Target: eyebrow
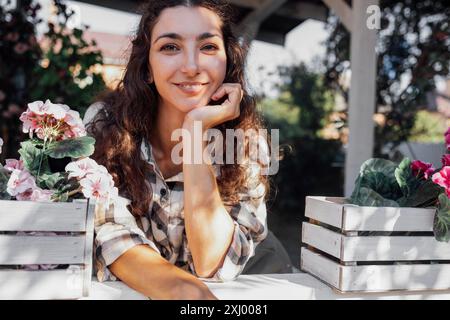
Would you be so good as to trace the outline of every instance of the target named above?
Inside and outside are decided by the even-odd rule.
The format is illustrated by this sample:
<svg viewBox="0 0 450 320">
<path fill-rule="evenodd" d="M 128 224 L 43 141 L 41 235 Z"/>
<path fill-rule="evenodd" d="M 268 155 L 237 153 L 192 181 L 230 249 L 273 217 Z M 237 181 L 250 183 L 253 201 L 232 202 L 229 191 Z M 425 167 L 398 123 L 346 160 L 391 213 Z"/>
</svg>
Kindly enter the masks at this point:
<svg viewBox="0 0 450 320">
<path fill-rule="evenodd" d="M 183 38 L 182 36 L 176 33 L 165 33 L 161 35 L 153 42 L 153 44 L 156 43 L 159 39 L 164 38 L 168 38 L 178 40 L 182 40 Z M 196 40 L 199 41 L 209 38 L 215 37 L 219 37 L 220 39 L 220 35 L 216 34 L 208 33 L 210 32 L 205 32 L 198 36 L 197 36 Z"/>
</svg>

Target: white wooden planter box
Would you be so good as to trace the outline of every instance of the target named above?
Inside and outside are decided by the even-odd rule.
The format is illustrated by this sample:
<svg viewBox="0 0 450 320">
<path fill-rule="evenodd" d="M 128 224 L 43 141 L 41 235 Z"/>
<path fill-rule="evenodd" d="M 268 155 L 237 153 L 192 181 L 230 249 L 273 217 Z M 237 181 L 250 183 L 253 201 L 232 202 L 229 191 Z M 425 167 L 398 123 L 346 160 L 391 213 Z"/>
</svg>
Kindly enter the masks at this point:
<svg viewBox="0 0 450 320">
<path fill-rule="evenodd" d="M 435 209 L 380 207 L 363 207 L 343 203 L 343 198 L 306 197 L 305 215 L 310 221 L 303 223 L 302 232 L 301 269 L 315 276 L 340 291 L 344 292 L 363 291 L 372 292 L 396 290 L 437 290 L 450 288 L 450 243 L 438 242 L 432 234 Z"/>
<path fill-rule="evenodd" d="M 10 201 L 0 200 L 0 299 L 74 299 L 89 295 L 91 285 L 92 267 L 92 254 L 94 223 L 94 205 L 90 204 L 85 200 L 79 200 L 69 203 L 51 203 L 24 201 Z M 17 268 L 17 266 L 32 265 L 35 264 L 49 264 L 68 265 L 67 269 L 40 270 L 32 271 Z M 30 232 L 54 232 L 58 235 L 16 235 L 17 231 Z"/>
</svg>

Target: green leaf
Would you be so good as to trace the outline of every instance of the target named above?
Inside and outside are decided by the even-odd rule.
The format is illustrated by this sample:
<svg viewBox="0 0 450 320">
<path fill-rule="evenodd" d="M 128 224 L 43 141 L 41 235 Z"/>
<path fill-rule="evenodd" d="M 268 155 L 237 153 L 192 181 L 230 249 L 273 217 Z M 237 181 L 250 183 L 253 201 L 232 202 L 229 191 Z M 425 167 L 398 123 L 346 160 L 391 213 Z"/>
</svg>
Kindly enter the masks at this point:
<svg viewBox="0 0 450 320">
<path fill-rule="evenodd" d="M 366 205 L 366 200 L 370 203 L 380 203 L 380 201 L 375 201 L 367 200 L 368 191 L 364 189 L 367 189 L 373 190 L 380 198 L 387 200 L 393 200 L 398 205 L 396 201 L 397 199 L 401 198 L 402 194 L 401 190 L 396 180 L 395 176 L 396 164 L 391 161 L 383 159 L 378 159 L 374 158 L 366 161 L 361 167 L 359 175 L 355 183 L 355 188 L 350 198 L 353 204 Z"/>
<path fill-rule="evenodd" d="M 25 168 L 33 175 L 36 177 L 39 169 L 39 163 L 42 157 L 42 163 L 40 169 L 40 174 L 45 173 L 50 173 L 50 169 L 48 163 L 48 157 L 44 154 L 43 149 L 36 147 L 36 143 L 31 140 L 28 140 L 20 143 L 21 147 L 19 151 L 18 151 L 24 163 Z"/>
<path fill-rule="evenodd" d="M 12 198 L 11 197 L 7 192 L 7 184 L 9 180 L 9 172 L 5 170 L 1 164 L 0 165 L 0 200 L 9 200 Z"/>
<path fill-rule="evenodd" d="M 401 206 L 412 207 L 425 207 L 434 206 L 436 201 L 437 200 L 442 188 L 430 180 L 423 180 L 419 185 L 419 186 L 414 188 L 408 198 L 405 198 L 403 203 L 401 203 Z"/>
<path fill-rule="evenodd" d="M 49 156 L 53 158 L 59 159 L 67 157 L 76 158 L 87 157 L 93 154 L 94 150 L 95 139 L 88 136 L 71 139 L 59 141 L 51 143 L 45 153 Z"/>
<path fill-rule="evenodd" d="M 52 174 L 43 174 L 38 177 L 38 182 L 41 187 L 41 188 L 50 189 L 54 189 L 56 184 L 61 181 L 65 177 L 60 173 L 56 173 Z"/>
<path fill-rule="evenodd" d="M 356 198 L 352 199 L 352 203 L 360 206 L 381 207 L 399 207 L 399 205 L 396 201 L 384 198 L 379 194 L 373 190 L 369 188 L 361 187 Z"/>
<path fill-rule="evenodd" d="M 398 184 L 401 189 L 404 196 L 408 197 L 410 193 L 410 189 L 409 186 L 410 182 L 413 177 L 411 170 L 411 160 L 408 158 L 404 158 L 402 161 L 395 170 L 395 177 Z"/>
<path fill-rule="evenodd" d="M 448 242 L 450 239 L 450 200 L 444 192 L 439 195 L 439 205 L 434 220 L 434 227 L 433 229 L 436 240 L 444 242 Z"/>
</svg>

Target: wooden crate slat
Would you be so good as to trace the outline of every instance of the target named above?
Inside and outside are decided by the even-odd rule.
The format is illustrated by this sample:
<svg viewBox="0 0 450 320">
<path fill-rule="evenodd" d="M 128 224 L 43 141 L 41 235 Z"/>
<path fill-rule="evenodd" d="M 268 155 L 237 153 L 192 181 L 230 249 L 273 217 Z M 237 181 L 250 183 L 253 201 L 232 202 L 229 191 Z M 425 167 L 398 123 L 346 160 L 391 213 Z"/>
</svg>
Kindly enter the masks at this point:
<svg viewBox="0 0 450 320">
<path fill-rule="evenodd" d="M 343 246 L 341 260 L 346 261 L 399 261 L 442 260 L 450 260 L 450 244 L 438 241 L 432 236 L 373 236 L 351 237 L 342 236 Z"/>
<path fill-rule="evenodd" d="M 314 275 L 320 279 L 337 288 L 339 288 L 340 272 L 340 265 L 336 263 L 328 263 L 332 260 L 327 259 L 321 255 L 310 250 L 302 246 L 301 251 L 301 269 Z"/>
<path fill-rule="evenodd" d="M 314 247 L 331 255 L 337 258 L 341 257 L 342 238 L 340 234 L 314 224 L 303 222 L 302 235 L 302 242 L 309 245 Z"/>
<path fill-rule="evenodd" d="M 450 264 L 430 264 L 374 265 L 352 266 L 344 266 L 320 254 L 312 251 L 306 248 L 302 248 L 301 255 L 301 268 L 336 288 L 344 292 L 364 291 L 369 292 L 375 292 L 397 290 L 444 290 L 450 288 Z"/>
<path fill-rule="evenodd" d="M 84 263 L 84 259 L 85 239 L 84 235 L 76 236 L 34 236 L 4 235 L 0 235 L 0 265 L 29 264 L 79 264 Z"/>
<path fill-rule="evenodd" d="M 407 265 L 376 265 L 354 266 L 341 266 L 342 277 L 341 291 L 379 291 L 402 290 L 442 290 L 450 288 L 450 264 L 411 264 Z"/>
<path fill-rule="evenodd" d="M 345 262 L 360 261 L 402 261 L 425 260 L 450 260 L 450 244 L 438 241 L 432 236 L 353 236 L 349 237 L 320 226 L 304 222 L 302 234 L 302 242 L 312 246 Z"/>
<path fill-rule="evenodd" d="M 305 216 L 311 219 L 317 220 L 330 225 L 340 228 L 342 227 L 343 209 L 343 205 L 336 202 L 336 198 L 329 199 L 325 197 L 315 197 L 309 196 L 306 197 L 305 212 Z"/>
<path fill-rule="evenodd" d="M 93 267 L 92 263 L 93 259 L 93 252 L 94 230 L 94 220 L 96 209 L 101 210 L 101 206 L 94 203 L 96 202 L 89 202 L 87 207 L 86 226 L 86 231 L 85 238 L 84 255 L 85 269 L 83 273 L 83 290 L 82 292 L 83 296 L 89 296 L 90 293 L 91 283 L 93 272 Z"/>
<path fill-rule="evenodd" d="M 75 299 L 82 296 L 82 278 L 83 268 L 71 268 L 66 270 L 31 271 L 21 270 L 4 270 L 0 269 L 0 299 L 18 299 L 22 300 L 29 299 Z"/>
<path fill-rule="evenodd" d="M 52 203 L 25 201 L 21 201 L 19 206 L 17 201 L 0 200 L 0 231 L 53 231 L 82 232 L 86 231 L 86 202 L 60 203 Z"/>
<path fill-rule="evenodd" d="M 344 205 L 344 216 L 342 230 L 347 231 L 392 231 L 429 232 L 433 231 L 433 220 L 435 212 L 434 208 L 429 209 L 421 208 L 405 208 L 383 207 L 362 207 L 350 205 Z"/>
</svg>

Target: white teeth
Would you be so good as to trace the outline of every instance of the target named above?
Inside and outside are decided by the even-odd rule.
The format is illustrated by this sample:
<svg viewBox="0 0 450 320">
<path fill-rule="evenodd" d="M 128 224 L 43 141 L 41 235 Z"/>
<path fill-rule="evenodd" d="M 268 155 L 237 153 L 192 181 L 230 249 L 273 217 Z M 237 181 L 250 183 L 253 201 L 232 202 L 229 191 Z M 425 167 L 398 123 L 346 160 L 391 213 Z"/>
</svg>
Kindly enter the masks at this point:
<svg viewBox="0 0 450 320">
<path fill-rule="evenodd" d="M 182 84 L 178 85 L 183 88 L 190 89 L 197 89 L 201 87 L 203 85 L 180 85 Z"/>
</svg>

